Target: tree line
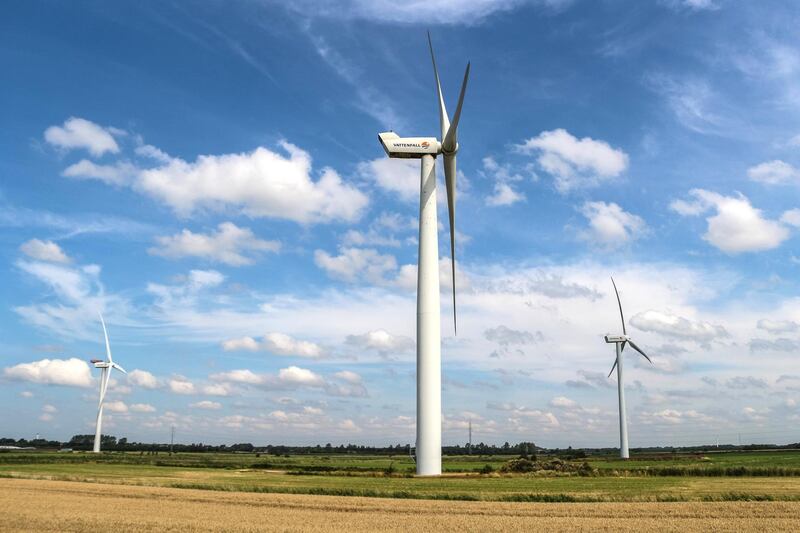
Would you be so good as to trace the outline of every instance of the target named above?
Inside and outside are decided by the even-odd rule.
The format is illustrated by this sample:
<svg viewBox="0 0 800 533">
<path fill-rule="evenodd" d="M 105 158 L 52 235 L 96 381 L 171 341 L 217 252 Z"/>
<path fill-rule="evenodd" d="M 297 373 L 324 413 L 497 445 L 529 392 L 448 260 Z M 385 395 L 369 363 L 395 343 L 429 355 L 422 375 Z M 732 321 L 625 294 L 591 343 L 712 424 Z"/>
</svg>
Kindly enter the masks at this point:
<svg viewBox="0 0 800 533">
<path fill-rule="evenodd" d="M 220 444 L 192 443 L 188 444 L 150 443 L 130 441 L 126 437 L 118 438 L 112 435 L 101 435 L 101 446 L 104 451 L 131 451 L 154 452 L 195 452 L 232 453 L 236 452 L 261 453 L 275 455 L 308 454 L 334 454 L 411 455 L 414 451 L 410 444 L 399 444 L 384 446 L 371 446 L 352 444 L 344 444 L 334 445 L 330 443 L 306 446 L 274 445 L 257 446 L 251 443 Z M 592 455 L 604 455 L 617 453 L 618 448 L 557 448 L 547 449 L 536 446 L 533 442 L 524 441 L 514 444 L 507 442 L 501 445 L 481 443 L 442 446 L 442 453 L 449 456 L 466 455 L 515 455 L 524 456 L 540 454 L 551 455 L 571 459 L 577 459 Z M 800 449 L 800 442 L 785 445 L 765 444 L 752 444 L 737 446 L 732 444 L 677 447 L 657 447 L 633 448 L 632 451 L 639 454 L 654 453 L 700 453 L 716 451 L 730 451 L 741 450 L 750 451 L 768 449 Z M 91 450 L 93 446 L 94 434 L 75 435 L 68 441 L 63 442 L 58 440 L 0 438 L 0 446 L 16 446 L 21 448 Z"/>
<path fill-rule="evenodd" d="M 413 454 L 413 449 L 410 444 L 399 444 L 384 446 L 370 446 L 347 443 L 336 445 L 329 443 L 306 446 L 272 445 L 257 446 L 251 443 L 219 444 L 193 443 L 187 444 L 149 443 L 130 441 L 126 438 L 103 434 L 101 438 L 101 448 L 105 451 L 159 451 L 192 452 L 238 452 L 261 453 L 276 455 L 297 454 L 365 454 L 386 455 Z M 522 442 L 514 444 L 506 442 L 502 445 L 488 444 L 482 443 L 442 446 L 442 452 L 446 455 L 507 455 L 534 454 L 539 448 L 532 442 Z M 94 434 L 75 435 L 68 441 L 63 442 L 53 440 L 0 438 L 0 445 L 54 449 L 92 450 L 94 441 Z"/>
</svg>

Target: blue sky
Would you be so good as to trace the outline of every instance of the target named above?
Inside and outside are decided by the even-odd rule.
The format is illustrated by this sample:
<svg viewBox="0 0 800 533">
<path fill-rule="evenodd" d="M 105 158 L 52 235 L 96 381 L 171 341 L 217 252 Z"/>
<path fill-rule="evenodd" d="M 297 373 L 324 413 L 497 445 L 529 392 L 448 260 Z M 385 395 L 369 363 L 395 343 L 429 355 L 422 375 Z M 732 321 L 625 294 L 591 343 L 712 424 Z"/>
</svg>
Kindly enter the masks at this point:
<svg viewBox="0 0 800 533">
<path fill-rule="evenodd" d="M 458 231 L 459 336 L 452 336 L 449 298 L 443 298 L 444 442 L 464 442 L 470 419 L 477 441 L 531 440 L 546 446 L 608 446 L 617 443 L 616 382 L 605 378 L 614 357 L 602 334 L 620 329 L 609 275 L 618 280 L 629 330 L 654 359 L 653 367 L 627 357 L 631 445 L 686 444 L 721 441 L 796 442 L 800 411 L 800 289 L 798 285 L 800 213 L 800 8 L 793 2 L 740 3 L 726 0 L 394 2 L 253 1 L 184 3 L 30 2 L 6 7 L 0 25 L 2 124 L 0 133 L 0 261 L 3 270 L 0 312 L 0 398 L 3 435 L 62 438 L 93 431 L 98 377 L 86 361 L 103 353 L 97 312 L 105 314 L 116 360 L 131 372 L 111 384 L 106 431 L 135 440 L 166 440 L 173 424 L 180 441 L 279 443 L 408 443 L 414 440 L 414 342 L 418 164 L 387 159 L 375 135 L 390 128 L 404 135 L 436 135 L 438 118 L 425 30 L 432 32 L 447 102 L 452 108 L 467 60 L 473 67 L 460 129 Z M 449 270 L 446 210 L 440 200 L 442 272 Z"/>
</svg>

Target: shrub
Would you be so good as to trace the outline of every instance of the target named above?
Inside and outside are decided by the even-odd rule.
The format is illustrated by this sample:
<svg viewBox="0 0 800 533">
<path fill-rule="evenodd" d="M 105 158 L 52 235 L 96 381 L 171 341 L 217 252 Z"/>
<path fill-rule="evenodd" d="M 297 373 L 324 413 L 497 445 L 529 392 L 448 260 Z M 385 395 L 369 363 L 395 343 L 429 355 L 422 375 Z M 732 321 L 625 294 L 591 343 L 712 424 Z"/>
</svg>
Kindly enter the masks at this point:
<svg viewBox="0 0 800 533">
<path fill-rule="evenodd" d="M 587 455 L 585 451 L 581 449 L 576 450 L 570 450 L 564 453 L 559 453 L 559 457 L 568 460 L 583 459 L 587 457 Z"/>
<path fill-rule="evenodd" d="M 584 461 L 580 466 L 578 470 L 578 474 L 582 476 L 587 476 L 596 475 L 596 470 L 588 462 Z"/>
<path fill-rule="evenodd" d="M 521 458 L 517 458 L 515 459 L 511 459 L 501 466 L 500 471 L 507 473 L 525 473 L 533 471 L 536 469 L 536 463 L 527 459 Z"/>
</svg>

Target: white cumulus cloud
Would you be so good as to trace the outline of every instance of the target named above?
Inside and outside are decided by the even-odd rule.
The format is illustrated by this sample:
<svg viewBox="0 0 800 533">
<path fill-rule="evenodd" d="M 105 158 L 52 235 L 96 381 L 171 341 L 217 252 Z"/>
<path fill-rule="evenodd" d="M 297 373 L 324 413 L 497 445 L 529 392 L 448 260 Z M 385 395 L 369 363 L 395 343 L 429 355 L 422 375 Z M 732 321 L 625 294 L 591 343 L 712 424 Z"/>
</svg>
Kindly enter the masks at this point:
<svg viewBox="0 0 800 533">
<path fill-rule="evenodd" d="M 349 335 L 346 339 L 347 344 L 362 349 L 373 350 L 383 354 L 391 352 L 402 352 L 410 350 L 414 348 L 415 344 L 414 340 L 408 337 L 394 335 L 383 329 L 378 329 L 359 335 Z"/>
<path fill-rule="evenodd" d="M 748 198 L 740 195 L 732 197 L 701 189 L 692 189 L 689 194 L 694 197 L 693 201 L 676 200 L 670 206 L 672 210 L 684 216 L 695 216 L 714 209 L 715 213 L 707 218 L 708 226 L 703 238 L 713 246 L 727 253 L 733 254 L 768 250 L 776 248 L 790 236 L 789 229 L 779 221 L 769 219 L 764 217 L 760 209 L 753 207 Z"/>
<path fill-rule="evenodd" d="M 377 186 L 387 192 L 400 197 L 403 201 L 418 201 L 420 190 L 420 163 L 415 159 L 392 159 L 384 157 L 359 164 L 358 169 L 362 177 L 374 181 Z"/>
<path fill-rule="evenodd" d="M 594 186 L 618 176 L 628 168 L 628 156 L 624 151 L 611 147 L 607 142 L 586 137 L 579 139 L 562 128 L 550 131 L 544 131 L 536 137 L 531 138 L 516 147 L 523 153 L 538 153 L 538 164 L 547 172 L 555 177 L 555 185 L 558 191 L 564 193 L 576 188 Z"/>
<path fill-rule="evenodd" d="M 168 384 L 169 390 L 176 394 L 190 395 L 195 393 L 195 387 L 193 383 L 185 378 L 179 377 L 169 380 Z"/>
<path fill-rule="evenodd" d="M 128 406 L 122 401 L 105 401 L 103 405 L 104 405 L 104 409 L 112 412 L 119 413 L 128 413 Z"/>
<path fill-rule="evenodd" d="M 525 200 L 526 196 L 512 188 L 510 184 L 502 182 L 495 182 L 494 187 L 493 194 L 486 198 L 486 204 L 493 207 L 506 206 Z"/>
<path fill-rule="evenodd" d="M 67 168 L 63 175 L 73 178 L 96 179 L 112 185 L 128 186 L 167 205 L 183 218 L 199 211 L 238 212 L 251 217 L 266 217 L 290 220 L 304 224 L 338 221 L 352 222 L 358 220 L 368 203 L 368 197 L 357 188 L 344 182 L 334 169 L 326 167 L 317 172 L 312 169 L 312 160 L 309 153 L 290 143 L 284 141 L 279 144 L 281 152 L 259 147 L 250 152 L 199 156 L 193 162 L 169 156 L 155 147 L 148 145 L 146 152 L 139 150 L 154 166 L 147 168 L 135 165 L 123 160 L 109 165 L 100 165 L 87 161 L 82 161 Z M 108 131 L 93 125 L 110 138 Z M 119 152 L 115 143 L 113 152 Z"/>
<path fill-rule="evenodd" d="M 36 260 L 58 263 L 69 263 L 70 259 L 58 244 L 52 241 L 43 241 L 39 239 L 32 239 L 27 241 L 20 246 L 20 251 L 29 257 Z"/>
<path fill-rule="evenodd" d="M 256 351 L 260 349 L 260 343 L 250 336 L 246 336 L 240 338 L 230 339 L 223 342 L 222 347 L 224 351 Z"/>
<path fill-rule="evenodd" d="M 224 222 L 219 225 L 216 231 L 208 234 L 196 233 L 186 229 L 175 235 L 156 237 L 157 247 L 153 247 L 148 250 L 149 254 L 157 255 L 171 259 L 177 259 L 185 257 L 197 257 L 219 262 L 232 266 L 239 266 L 252 264 L 254 260 L 253 256 L 265 252 L 278 252 L 281 246 L 278 241 L 268 241 L 257 238 L 249 228 L 241 228 L 230 222 Z"/>
<path fill-rule="evenodd" d="M 354 372 L 345 370 L 334 373 L 334 377 L 352 384 L 360 384 L 362 381 L 362 377 L 358 374 Z"/>
<path fill-rule="evenodd" d="M 139 169 L 131 163 L 126 161 L 122 161 L 108 165 L 103 165 L 84 159 L 68 167 L 62 172 L 62 176 L 82 180 L 92 179 L 100 181 L 109 185 L 120 186 L 129 185 L 137 174 Z"/>
<path fill-rule="evenodd" d="M 202 387 L 202 393 L 206 395 L 213 396 L 229 396 L 233 393 L 230 387 L 225 384 L 220 384 L 216 383 L 214 384 L 208 384 Z"/>
<path fill-rule="evenodd" d="M 279 333 L 269 333 L 264 337 L 263 342 L 265 349 L 277 355 L 307 357 L 318 357 L 322 354 L 322 350 L 320 346 L 311 342 L 296 339 L 285 334 Z"/>
<path fill-rule="evenodd" d="M 80 149 L 85 149 L 95 156 L 100 156 L 107 152 L 118 153 L 119 147 L 111 133 L 117 130 L 105 128 L 85 119 L 72 117 L 65 121 L 62 126 L 51 126 L 44 131 L 44 138 L 49 144 L 65 150 Z"/>
<path fill-rule="evenodd" d="M 800 228 L 800 209 L 796 208 L 794 209 L 788 210 L 783 213 L 780 218 L 780 221 L 785 224 L 796 228 Z"/>
<path fill-rule="evenodd" d="M 127 379 L 129 383 L 147 389 L 156 389 L 159 385 L 158 379 L 150 372 L 138 369 L 134 369 L 127 374 Z"/>
<path fill-rule="evenodd" d="M 318 345 L 312 342 L 296 339 L 286 334 L 273 332 L 265 335 L 260 342 L 249 336 L 227 340 L 222 343 L 223 350 L 228 351 L 254 351 L 263 350 L 268 351 L 276 355 L 304 357 L 314 358 L 322 355 L 322 348 Z"/>
<path fill-rule="evenodd" d="M 585 202 L 580 209 L 581 213 L 588 219 L 589 227 L 582 234 L 583 239 L 593 244 L 606 248 L 618 248 L 641 236 L 646 229 L 646 225 L 643 218 L 625 211 L 617 203 L 593 202 Z"/>
<path fill-rule="evenodd" d="M 574 409 L 579 406 L 577 402 L 573 400 L 563 396 L 559 396 L 554 398 L 550 402 L 550 406 L 565 409 Z"/>
<path fill-rule="evenodd" d="M 88 387 L 92 385 L 91 370 L 86 362 L 76 357 L 64 360 L 56 359 L 45 359 L 28 363 L 21 363 L 4 369 L 3 373 L 5 377 L 13 380 L 26 381 L 44 384 L 61 385 L 83 387 Z"/>
<path fill-rule="evenodd" d="M 287 368 L 279 370 L 278 378 L 282 383 L 304 386 L 324 386 L 325 383 L 323 378 L 319 375 L 310 370 L 301 368 L 296 366 L 291 366 Z"/>
<path fill-rule="evenodd" d="M 751 180 L 771 185 L 780 184 L 800 183 L 800 170 L 785 162 L 780 160 L 772 160 L 749 168 L 747 172 L 748 176 Z"/>
<path fill-rule="evenodd" d="M 635 315 L 630 319 L 630 324 L 643 331 L 654 332 L 670 337 L 704 342 L 708 342 L 715 339 L 728 336 L 726 329 L 722 326 L 703 321 L 695 321 L 667 312 L 649 310 Z"/>
<path fill-rule="evenodd" d="M 252 384 L 259 384 L 264 381 L 264 377 L 255 373 L 248 369 L 238 369 L 236 370 L 214 374 L 210 376 L 213 380 L 237 383 Z"/>
<path fill-rule="evenodd" d="M 314 260 L 317 266 L 321 268 L 331 277 L 352 283 L 364 280 L 379 284 L 386 281 L 386 275 L 397 270 L 398 265 L 395 257 L 390 254 L 382 254 L 375 249 L 363 248 L 344 247 L 339 250 L 339 255 L 332 255 L 322 250 L 315 250 Z"/>
<path fill-rule="evenodd" d="M 511 205 L 518 202 L 527 200 L 525 194 L 515 189 L 514 184 L 522 181 L 526 178 L 519 172 L 515 172 L 508 164 L 500 164 L 493 157 L 487 156 L 482 159 L 483 168 L 478 172 L 483 176 L 494 181 L 493 194 L 486 198 L 485 203 L 489 206 L 495 207 Z M 525 173 L 530 175 L 535 182 L 537 178 L 530 165 L 524 169 Z"/>
<path fill-rule="evenodd" d="M 311 157 L 307 152 L 287 142 L 281 142 L 284 154 L 260 147 L 249 153 L 200 156 L 194 163 L 175 158 L 161 167 L 143 170 L 138 177 L 134 188 L 167 204 L 180 215 L 187 216 L 199 209 L 218 211 L 238 208 L 248 216 L 286 219 L 301 223 L 311 223 L 335 220 L 356 221 L 368 202 L 367 197 L 355 187 L 343 183 L 339 175 L 332 168 L 324 168 L 316 182 L 312 177 Z"/>
<path fill-rule="evenodd" d="M 198 409 L 209 410 L 218 410 L 222 408 L 222 405 L 218 402 L 211 401 L 207 400 L 203 400 L 190 404 L 190 407 Z"/>
</svg>

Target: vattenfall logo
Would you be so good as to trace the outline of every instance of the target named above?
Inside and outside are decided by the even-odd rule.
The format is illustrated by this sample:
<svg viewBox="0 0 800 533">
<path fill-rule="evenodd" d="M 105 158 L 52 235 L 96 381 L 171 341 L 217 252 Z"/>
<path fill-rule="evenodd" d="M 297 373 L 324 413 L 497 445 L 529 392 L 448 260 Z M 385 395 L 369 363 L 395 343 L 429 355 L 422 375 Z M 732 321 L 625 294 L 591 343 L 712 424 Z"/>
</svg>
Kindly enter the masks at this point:
<svg viewBox="0 0 800 533">
<path fill-rule="evenodd" d="M 427 148 L 431 145 L 428 141 L 424 141 L 420 143 L 395 143 L 394 146 L 399 147 L 406 147 L 423 148 Z"/>
</svg>

